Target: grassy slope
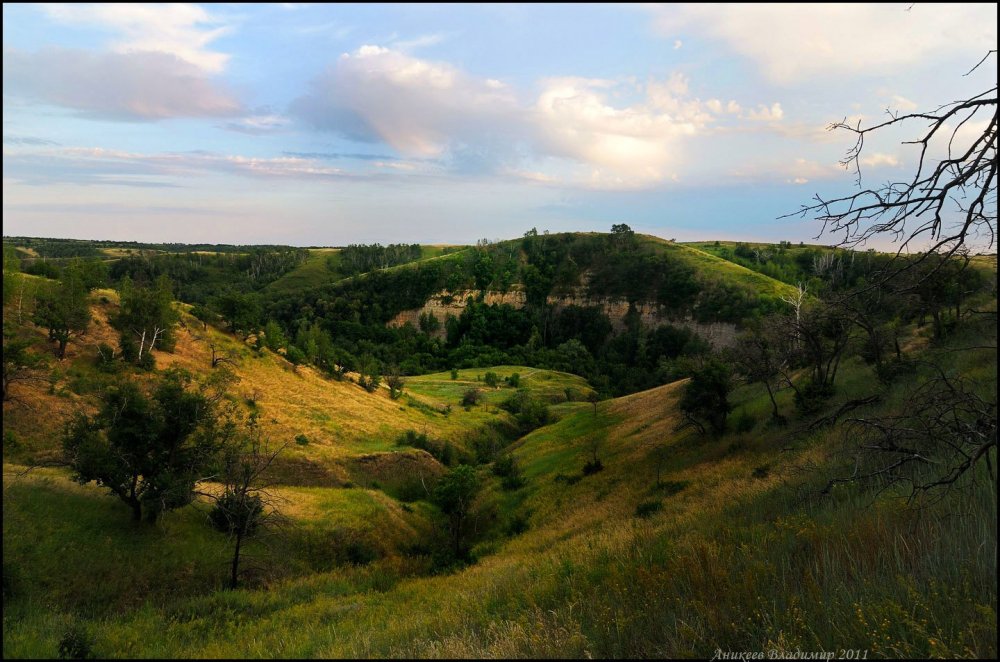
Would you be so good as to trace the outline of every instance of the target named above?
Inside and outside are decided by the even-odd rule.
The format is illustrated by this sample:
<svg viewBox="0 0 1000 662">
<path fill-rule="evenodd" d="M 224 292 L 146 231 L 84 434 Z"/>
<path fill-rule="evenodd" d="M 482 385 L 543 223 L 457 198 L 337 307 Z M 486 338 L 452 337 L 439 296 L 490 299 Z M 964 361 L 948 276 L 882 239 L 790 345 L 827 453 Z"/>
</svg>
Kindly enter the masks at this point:
<svg viewBox="0 0 1000 662">
<path fill-rule="evenodd" d="M 686 244 L 679 244 L 644 234 L 643 239 L 678 257 L 696 270 L 700 278 L 710 280 L 719 280 L 738 285 L 759 295 L 778 296 L 791 294 L 794 289 L 790 285 L 721 258 L 696 245 Z"/>
<path fill-rule="evenodd" d="M 944 503 L 923 512 L 905 508 L 899 500 L 843 488 L 824 501 L 812 496 L 824 477 L 804 470 L 809 464 L 824 465 L 841 432 L 828 429 L 812 433 L 766 427 L 767 397 L 759 387 L 741 387 L 734 403 L 760 421 L 751 432 L 709 440 L 674 431 L 679 383 L 599 404 L 597 411 L 583 402 L 560 405 L 564 418 L 523 438 L 513 448 L 529 484 L 514 493 L 490 487 L 481 501 L 502 516 L 527 515 L 531 528 L 520 536 L 479 546 L 480 562 L 454 575 L 418 578 L 406 572 L 406 558 L 389 558 L 364 567 L 348 566 L 276 584 L 266 591 L 245 590 L 151 601 L 135 613 L 90 621 L 97 653 L 119 656 L 707 656 L 715 650 L 866 648 L 871 656 L 982 656 L 996 653 L 996 500 L 989 482 L 951 495 Z M 69 596 L 87 588 L 84 581 L 78 590 L 62 594 L 49 587 L 27 589 L 35 598 L 15 604 L 18 617 L 5 617 L 4 656 L 51 655 L 75 605 Z M 35 532 L 37 549 L 52 551 L 70 536 L 90 540 L 103 536 L 118 545 L 129 533 L 109 524 L 89 529 L 62 513 Z M 995 352 L 942 353 L 950 365 L 995 392 Z M 871 370 L 853 359 L 844 366 L 835 405 L 871 391 Z M 294 497 L 304 510 L 298 516 L 317 522 L 347 506 L 316 489 Z M 447 398 L 475 377 L 465 370 L 454 384 L 446 374 L 412 380 L 414 391 Z M 32 494 L 31 508 L 43 507 L 69 489 L 65 480 L 49 476 Z M 571 482 L 555 478 L 578 473 L 596 439 L 605 471 Z M 900 381 L 888 392 L 881 411 L 904 409 L 908 384 Z M 24 484 L 5 479 L 5 510 L 30 507 L 7 496 Z M 646 519 L 634 516 L 637 504 L 658 501 L 661 509 Z M 19 538 L 7 530 L 33 518 L 4 517 L 5 541 Z M 87 510 L 110 508 L 109 499 L 89 493 Z M 206 582 L 209 572 L 197 562 L 186 572 Z M 174 575 L 187 567 L 180 561 L 161 571 Z M 170 526 L 184 527 L 189 516 L 179 512 Z M 786 414 L 793 409 L 787 391 L 779 401 Z M 658 456 L 665 487 L 655 487 Z M 191 529 L 192 546 L 209 534 Z M 955 346 L 968 346 L 974 338 L 957 337 Z"/>
<path fill-rule="evenodd" d="M 330 248 L 309 249 L 310 255 L 302 264 L 264 288 L 264 294 L 271 296 L 311 289 L 339 280 L 344 277 L 335 271 L 339 262 L 339 249 Z M 421 245 L 421 261 L 442 255 L 447 245 Z"/>
</svg>

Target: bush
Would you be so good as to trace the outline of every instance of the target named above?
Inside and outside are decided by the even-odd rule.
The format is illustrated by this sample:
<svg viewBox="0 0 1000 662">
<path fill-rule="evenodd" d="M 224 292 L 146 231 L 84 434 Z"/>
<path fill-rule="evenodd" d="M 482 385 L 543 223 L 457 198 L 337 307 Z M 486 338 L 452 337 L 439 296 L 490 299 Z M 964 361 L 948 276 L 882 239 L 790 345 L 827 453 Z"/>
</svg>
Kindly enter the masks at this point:
<svg viewBox="0 0 1000 662">
<path fill-rule="evenodd" d="M 750 414 L 744 410 L 741 409 L 735 420 L 735 429 L 737 433 L 747 433 L 753 430 L 757 420 Z"/>
<path fill-rule="evenodd" d="M 484 382 L 487 386 L 491 388 L 495 388 L 498 386 L 500 378 L 495 372 L 487 372 L 484 378 Z"/>
<path fill-rule="evenodd" d="M 501 485 L 504 490 L 510 491 L 518 489 L 524 486 L 525 482 L 521 474 L 520 468 L 513 456 L 508 454 L 494 461 L 492 469 L 493 474 L 501 479 Z"/>
<path fill-rule="evenodd" d="M 593 475 L 603 470 L 604 466 L 600 459 L 588 461 L 584 466 L 581 473 L 585 476 Z"/>
<path fill-rule="evenodd" d="M 546 404 L 535 398 L 525 389 L 521 389 L 501 404 L 501 408 L 515 415 L 522 435 L 548 423 L 550 418 L 549 410 Z"/>
<path fill-rule="evenodd" d="M 505 528 L 505 534 L 509 537 L 513 537 L 525 533 L 529 528 L 528 518 L 526 516 L 519 514 L 515 514 L 509 520 Z"/>
<path fill-rule="evenodd" d="M 638 504 L 635 510 L 635 517 L 648 518 L 662 509 L 662 502 L 658 501 L 648 501 Z"/>
<path fill-rule="evenodd" d="M 92 648 L 92 640 L 84 627 L 78 624 L 74 624 L 65 632 L 60 640 L 58 647 L 58 657 L 62 659 L 89 659 L 93 657 Z"/>
<path fill-rule="evenodd" d="M 99 371 L 109 373 L 114 372 L 116 368 L 115 357 L 115 350 L 110 344 L 102 342 L 98 347 L 97 362 L 96 364 Z"/>
<path fill-rule="evenodd" d="M 480 403 L 482 399 L 482 392 L 478 389 L 472 388 L 465 391 L 461 400 L 461 404 L 466 407 L 470 407 Z"/>
<path fill-rule="evenodd" d="M 507 385 L 513 388 L 518 388 L 520 381 L 520 377 L 519 373 L 513 373 L 505 379 Z"/>
<path fill-rule="evenodd" d="M 301 433 L 295 437 L 295 442 L 299 445 L 304 446 L 309 444 L 309 440 L 307 436 Z"/>
<path fill-rule="evenodd" d="M 808 414 L 813 414 L 821 410 L 825 403 L 833 395 L 834 391 L 832 385 L 810 381 L 802 388 L 796 391 L 794 399 L 797 408 L 801 413 Z"/>
</svg>

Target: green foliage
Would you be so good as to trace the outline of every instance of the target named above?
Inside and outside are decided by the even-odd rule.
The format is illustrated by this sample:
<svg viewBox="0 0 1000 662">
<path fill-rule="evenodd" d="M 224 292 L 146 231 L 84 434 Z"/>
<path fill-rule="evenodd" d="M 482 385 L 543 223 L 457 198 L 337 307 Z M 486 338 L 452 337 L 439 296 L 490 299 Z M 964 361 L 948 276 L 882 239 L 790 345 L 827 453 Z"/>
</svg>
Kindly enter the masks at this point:
<svg viewBox="0 0 1000 662">
<path fill-rule="evenodd" d="M 515 458 L 511 455 L 507 454 L 494 461 L 492 468 L 492 473 L 501 479 L 501 485 L 503 489 L 509 491 L 518 489 L 526 484 L 523 477 L 521 469 Z"/>
<path fill-rule="evenodd" d="M 261 307 L 259 297 L 255 294 L 230 291 L 220 295 L 213 300 L 213 306 L 227 323 L 231 331 L 246 336 L 260 325 Z"/>
<path fill-rule="evenodd" d="M 107 343 L 102 342 L 98 344 L 97 353 L 96 364 L 99 371 L 107 373 L 111 373 L 115 372 L 117 368 L 117 364 L 115 360 L 115 352 L 114 347 Z"/>
<path fill-rule="evenodd" d="M 482 400 L 483 396 L 482 392 L 478 389 L 474 388 L 470 388 L 465 391 L 459 403 L 468 408 L 477 405 Z"/>
<path fill-rule="evenodd" d="M 680 407 L 689 421 L 703 431 L 706 423 L 714 434 L 718 435 L 725 432 L 727 417 L 732 408 L 728 398 L 732 385 L 731 367 L 717 358 L 710 358 L 693 371 L 690 382 L 685 386 L 680 402 Z"/>
<path fill-rule="evenodd" d="M 269 320 L 265 326 L 263 331 L 265 340 L 265 344 L 271 351 L 276 352 L 280 349 L 286 347 L 288 342 L 280 326 L 273 320 Z"/>
<path fill-rule="evenodd" d="M 34 315 L 35 323 L 48 330 L 49 339 L 57 344 L 57 357 L 64 358 L 67 345 L 70 339 L 85 332 L 91 321 L 88 290 L 84 282 L 80 264 L 74 263 L 65 269 L 58 283 L 44 288 L 39 292 Z"/>
<path fill-rule="evenodd" d="M 518 388 L 520 384 L 520 374 L 515 372 L 505 378 L 506 384 L 513 388 Z"/>
<path fill-rule="evenodd" d="M 807 415 L 814 414 L 821 410 L 835 392 L 833 386 L 827 383 L 810 380 L 804 385 L 796 389 L 794 399 L 796 407 L 801 413 Z"/>
<path fill-rule="evenodd" d="M 134 284 L 128 279 L 122 282 L 119 292 L 121 301 L 118 315 L 113 320 L 113 325 L 121 332 L 121 348 L 123 357 L 126 361 L 135 362 L 141 365 L 143 360 L 150 361 L 146 356 L 155 349 L 172 350 L 176 341 L 174 333 L 180 315 L 174 308 L 171 282 L 165 276 L 161 276 L 152 288 Z"/>
<path fill-rule="evenodd" d="M 736 415 L 734 427 L 737 433 L 747 433 L 752 431 L 756 424 L 756 420 L 754 416 L 744 409 L 741 409 L 737 415 Z"/>
<path fill-rule="evenodd" d="M 82 624 L 74 623 L 63 635 L 59 642 L 57 651 L 59 659 L 90 659 L 94 657 L 92 650 L 93 644 L 93 638 Z"/>
<path fill-rule="evenodd" d="M 474 468 L 467 465 L 459 465 L 443 476 L 438 482 L 432 494 L 432 501 L 446 518 L 451 538 L 451 550 L 454 558 L 461 559 L 466 557 L 465 540 L 466 533 L 464 526 L 471 510 L 474 501 L 481 488 L 481 482 Z"/>
<path fill-rule="evenodd" d="M 402 395 L 405 384 L 405 381 L 397 372 L 393 371 L 385 377 L 387 386 L 390 388 L 390 398 L 396 400 Z"/>
<path fill-rule="evenodd" d="M 547 424 L 550 420 L 550 414 L 548 406 L 538 398 L 532 395 L 528 389 L 518 389 L 518 391 L 502 403 L 501 407 L 515 415 L 521 435 L 526 434 L 532 430 Z"/>
<path fill-rule="evenodd" d="M 309 445 L 309 439 L 305 434 L 301 433 L 295 436 L 295 440 L 296 444 L 302 446 Z"/>
<path fill-rule="evenodd" d="M 488 387 L 492 388 L 496 388 L 499 384 L 500 378 L 495 372 L 487 371 L 484 377 L 484 382 Z"/>
<path fill-rule="evenodd" d="M 124 381 L 104 395 L 102 410 L 94 417 L 80 413 L 67 425 L 63 443 L 66 458 L 73 470 L 75 479 L 80 483 L 97 482 L 132 508 L 133 519 L 139 520 L 143 514 L 152 522 L 164 511 L 187 505 L 193 498 L 194 483 L 209 466 L 217 447 L 211 403 L 203 394 L 189 389 L 190 375 L 174 369 L 166 373 L 156 385 L 151 397 L 146 395 L 134 381 Z"/>
<path fill-rule="evenodd" d="M 458 379 L 458 371 L 456 368 L 452 368 L 450 372 L 450 377 L 453 381 Z"/>
</svg>

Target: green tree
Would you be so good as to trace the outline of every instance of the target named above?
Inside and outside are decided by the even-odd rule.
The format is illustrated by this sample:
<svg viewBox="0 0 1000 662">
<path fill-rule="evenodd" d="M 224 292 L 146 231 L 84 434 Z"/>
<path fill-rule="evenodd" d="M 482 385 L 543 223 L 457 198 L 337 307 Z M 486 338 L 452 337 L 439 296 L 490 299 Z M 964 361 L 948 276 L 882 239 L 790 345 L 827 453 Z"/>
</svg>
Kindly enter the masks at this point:
<svg viewBox="0 0 1000 662">
<path fill-rule="evenodd" d="M 467 465 L 460 465 L 441 477 L 433 492 L 432 501 L 446 518 L 452 552 L 457 560 L 465 557 L 463 546 L 465 531 L 464 527 L 475 499 L 481 487 L 481 482 L 474 468 Z"/>
<path fill-rule="evenodd" d="M 39 294 L 35 309 L 34 318 L 35 323 L 48 330 L 49 339 L 57 344 L 57 355 L 60 359 L 64 358 L 67 345 L 72 338 L 85 332 L 91 320 L 88 291 L 83 279 L 79 264 L 73 263 L 64 270 L 58 282 L 42 290 Z"/>
<path fill-rule="evenodd" d="M 728 398 L 732 385 L 731 367 L 714 357 L 706 360 L 702 366 L 694 370 L 689 382 L 685 387 L 679 404 L 688 422 L 704 433 L 706 423 L 715 435 L 725 433 L 727 417 L 732 408 Z"/>
<path fill-rule="evenodd" d="M 174 308 L 171 281 L 162 275 L 151 288 L 136 285 L 127 277 L 120 286 L 120 310 L 113 322 L 121 334 L 121 347 L 123 355 L 127 360 L 142 364 L 144 359 L 154 348 L 171 350 L 175 342 L 174 329 L 179 319 L 179 314 Z"/>
<path fill-rule="evenodd" d="M 203 393 L 190 388 L 191 378 L 185 371 L 171 370 L 155 385 L 152 395 L 147 395 L 135 381 L 124 381 L 104 395 L 102 409 L 94 417 L 80 413 L 68 424 L 63 440 L 65 454 L 77 481 L 83 484 L 93 481 L 106 488 L 130 507 L 134 520 L 155 521 L 162 512 L 186 505 L 193 500 L 195 483 L 205 474 L 217 451 L 217 432 L 213 415 L 213 401 Z"/>
<path fill-rule="evenodd" d="M 258 296 L 254 294 L 246 294 L 232 291 L 220 295 L 216 300 L 214 305 L 233 333 L 249 334 L 258 326 L 261 313 L 261 306 Z"/>
</svg>

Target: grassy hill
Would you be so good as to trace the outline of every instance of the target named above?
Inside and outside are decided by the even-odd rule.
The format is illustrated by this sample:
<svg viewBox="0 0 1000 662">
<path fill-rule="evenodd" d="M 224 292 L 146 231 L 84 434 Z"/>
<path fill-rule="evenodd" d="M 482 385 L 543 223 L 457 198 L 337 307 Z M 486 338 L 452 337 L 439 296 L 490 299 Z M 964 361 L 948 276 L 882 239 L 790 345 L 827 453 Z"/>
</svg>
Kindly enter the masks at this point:
<svg viewBox="0 0 1000 662">
<path fill-rule="evenodd" d="M 981 464 L 961 483 L 914 508 L 903 486 L 825 485 L 845 469 L 846 427 L 818 423 L 850 401 L 876 394 L 879 400 L 850 411 L 856 417 L 906 415 L 915 385 L 941 371 L 966 378 L 987 399 L 996 392 L 996 325 L 977 313 L 940 341 L 917 318 L 901 325 L 902 352 L 917 359 L 912 372 L 882 384 L 856 352 L 841 364 L 836 394 L 810 415 L 798 413 L 790 389 L 776 396 L 789 425 L 770 422 L 770 401 L 761 384 L 741 385 L 732 392 L 731 431 L 713 438 L 683 427 L 679 404 L 687 379 L 594 403 L 594 385 L 569 372 L 512 364 L 486 365 L 408 377 L 398 400 L 384 387 L 369 393 L 349 379 L 339 380 L 193 318 L 185 303 L 173 353 L 156 352 L 157 368 L 183 367 L 200 380 L 210 379 L 212 350 L 228 355 L 238 381 L 230 390 L 232 404 L 258 415 L 269 437 L 288 446 L 268 478 L 286 524 L 247 543 L 243 589 L 224 590 L 230 544 L 207 524 L 210 502 L 204 498 L 161 517 L 157 525 L 133 525 L 126 506 L 96 486 L 73 483 L 67 468 L 37 465 L 59 459 L 61 427 L 76 410 L 94 411 L 99 393 L 117 377 L 97 370 L 97 345 L 116 341 L 110 322 L 119 302 L 113 289 L 93 292 L 93 321 L 84 337 L 71 342 L 64 362 L 51 361 L 42 381 L 17 384 L 19 402 L 4 402 L 4 657 L 53 657 L 67 632 L 83 632 L 97 657 L 709 657 L 721 651 L 863 651 L 874 657 L 984 657 L 996 655 L 996 483 Z M 449 469 L 448 460 L 473 464 L 482 486 L 470 519 L 471 564 L 444 564 L 435 554 L 446 533 L 428 487 Z M 691 268 L 698 278 L 777 297 L 786 285 L 696 248 L 641 237 L 651 251 Z M 509 408 L 514 373 L 521 392 L 549 406 L 545 424 L 527 432 Z M 506 486 L 496 467 L 507 456 L 519 468 L 521 483 Z M 52 349 L 42 329 L 24 325 L 38 353 Z M 423 264 L 464 263 L 463 253 L 424 260 Z M 976 305 L 980 311 L 996 310 L 995 295 L 986 292 Z M 402 265 L 384 271 L 412 276 L 420 267 Z M 471 390 L 480 392 L 476 404 L 461 404 Z M 351 283 L 384 278 L 374 272 Z"/>
<path fill-rule="evenodd" d="M 293 514 L 313 539 L 313 545 L 284 542 L 266 588 L 215 592 L 213 578 L 222 552 L 217 538 L 198 524 L 200 505 L 168 516 L 157 530 L 138 534 L 115 512 L 118 505 L 92 488 L 72 485 L 60 471 L 44 470 L 17 477 L 15 465 L 5 466 L 5 563 L 16 579 L 5 619 L 4 656 L 50 656 L 67 626 L 80 621 L 93 632 L 95 653 L 113 656 L 209 657 L 216 656 L 447 656 L 705 656 L 721 650 L 831 650 L 842 645 L 868 651 L 872 657 L 981 656 L 996 653 L 996 501 L 989 480 L 952 493 L 935 510 L 908 509 L 895 495 L 845 489 L 819 497 L 842 432 L 836 429 L 770 428 L 764 421 L 769 404 L 760 387 L 741 387 L 733 402 L 757 421 L 750 430 L 713 439 L 675 430 L 680 382 L 598 404 L 563 403 L 561 419 L 520 439 L 511 447 L 528 483 L 512 493 L 492 483 L 481 499 L 479 518 L 508 520 L 507 533 L 479 542 L 477 564 L 453 574 L 425 576 L 420 555 L 405 547 L 377 558 L 340 562 L 315 558 L 315 540 L 340 527 L 366 525 L 379 536 L 420 536 L 421 508 L 409 513 L 380 492 L 355 488 L 287 488 Z M 949 368 L 995 385 L 995 353 L 951 354 Z M 833 407 L 869 391 L 868 368 L 852 359 Z M 453 385 L 449 375 L 427 376 L 413 391 L 446 399 L 475 377 L 464 371 Z M 909 386 L 901 381 L 866 413 L 891 412 L 905 407 Z M 579 471 L 592 452 L 594 441 L 605 470 L 585 477 Z M 790 398 L 783 394 L 779 405 L 790 412 Z M 108 577 L 94 590 L 93 576 Z M 72 552 L 60 541 L 76 539 Z"/>
</svg>

